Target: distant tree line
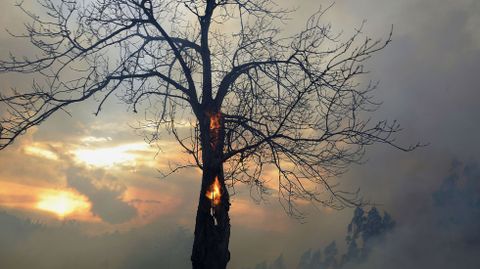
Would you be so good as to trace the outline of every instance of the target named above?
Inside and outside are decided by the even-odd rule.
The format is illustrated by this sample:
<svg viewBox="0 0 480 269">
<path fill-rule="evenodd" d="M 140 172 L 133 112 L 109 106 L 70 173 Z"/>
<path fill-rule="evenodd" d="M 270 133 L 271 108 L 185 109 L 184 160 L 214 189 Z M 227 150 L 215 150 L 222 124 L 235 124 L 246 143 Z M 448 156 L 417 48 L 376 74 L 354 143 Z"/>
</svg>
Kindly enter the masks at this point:
<svg viewBox="0 0 480 269">
<path fill-rule="evenodd" d="M 356 207 L 353 217 L 347 229 L 346 241 L 347 247 L 346 253 L 340 256 L 337 246 L 336 241 L 333 241 L 322 250 L 322 247 L 315 250 L 309 249 L 302 254 L 296 269 L 341 269 L 351 265 L 360 264 L 366 261 L 369 255 L 378 243 L 385 240 L 385 236 L 388 232 L 392 231 L 395 226 L 395 222 L 389 214 L 385 212 L 382 217 L 377 208 L 373 207 L 367 211 L 359 207 Z M 256 265 L 253 269 L 287 269 L 282 254 L 270 264 L 265 261 Z"/>
</svg>

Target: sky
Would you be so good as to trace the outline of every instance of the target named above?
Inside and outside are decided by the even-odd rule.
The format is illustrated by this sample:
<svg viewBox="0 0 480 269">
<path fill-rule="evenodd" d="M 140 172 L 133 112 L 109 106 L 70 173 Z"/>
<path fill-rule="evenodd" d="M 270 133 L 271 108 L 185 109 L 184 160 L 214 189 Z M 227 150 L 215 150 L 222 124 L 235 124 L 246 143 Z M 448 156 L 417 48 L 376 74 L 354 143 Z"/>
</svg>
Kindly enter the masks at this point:
<svg viewBox="0 0 480 269">
<path fill-rule="evenodd" d="M 322 19 L 346 35 L 365 20 L 364 34 L 377 38 L 385 38 L 393 25 L 392 43 L 368 62 L 368 79 L 381 81 L 374 97 L 384 103 L 373 117 L 380 119 L 397 119 L 403 128 L 397 140 L 407 145 L 421 142 L 429 145 L 409 153 L 401 152 L 384 145 L 376 145 L 368 148 L 364 164 L 351 166 L 348 172 L 337 179 L 345 189 L 359 190 L 362 196 L 383 211 L 388 211 L 397 222 L 395 230 L 369 258 L 364 268 L 454 268 L 480 268 L 480 261 L 476 254 L 480 247 L 475 231 L 480 230 L 480 218 L 464 202 L 451 202 L 449 206 L 439 207 L 434 194 L 446 187 L 445 182 L 454 177 L 473 184 L 472 188 L 480 194 L 480 161 L 478 139 L 480 135 L 480 93 L 477 80 L 480 58 L 480 2 L 473 0 L 409 0 L 395 1 L 373 0 L 338 0 Z M 69 108 L 70 114 L 56 114 L 40 126 L 30 130 L 11 146 L 0 152 L 0 243 L 0 268 L 7 268 L 85 268 L 152 268 L 161 264 L 165 268 L 188 268 L 201 172 L 191 169 L 163 179 L 158 170 L 167 170 L 169 166 L 186 158 L 172 139 L 166 136 L 155 146 L 149 146 L 134 128 L 141 116 L 134 114 L 116 99 L 112 99 L 99 116 L 94 117 L 95 102 L 88 102 Z M 272 261 L 282 253 L 289 268 L 294 268 L 301 254 L 307 249 L 322 247 L 336 239 L 340 249 L 345 248 L 344 237 L 354 209 L 335 210 L 304 205 L 307 216 L 304 224 L 287 216 L 277 201 L 275 193 L 259 204 L 251 199 L 247 189 L 240 188 L 232 198 L 231 218 L 232 230 L 230 249 L 233 256 L 228 268 L 252 267 L 263 260 Z M 329 6 L 332 2 L 314 0 L 278 1 L 281 6 L 297 8 L 285 26 L 287 32 L 301 29 L 306 17 L 321 6 Z M 12 0 L 3 0 L 0 12 L 0 23 L 5 29 L 20 30 L 25 19 Z M 0 57 L 7 57 L 10 50 L 21 55 L 30 53 L 28 44 L 11 38 L 5 31 L 0 31 Z M 28 87 L 31 81 L 16 74 L 0 74 L 0 91 L 5 91 L 10 87 Z M 439 221 L 457 212 L 465 212 L 464 222 L 449 227 L 447 235 L 439 225 Z M 27 219 L 39 225 L 21 225 Z"/>
</svg>

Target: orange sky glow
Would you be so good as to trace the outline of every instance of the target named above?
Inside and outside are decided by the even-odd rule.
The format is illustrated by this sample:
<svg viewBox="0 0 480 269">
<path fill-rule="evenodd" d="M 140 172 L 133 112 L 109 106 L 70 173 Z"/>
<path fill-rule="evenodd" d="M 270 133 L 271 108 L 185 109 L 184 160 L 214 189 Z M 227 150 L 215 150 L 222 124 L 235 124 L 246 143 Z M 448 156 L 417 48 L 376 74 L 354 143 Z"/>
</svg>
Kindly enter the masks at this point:
<svg viewBox="0 0 480 269">
<path fill-rule="evenodd" d="M 142 141 L 127 141 L 123 143 L 118 143 L 110 137 L 101 137 L 87 136 L 79 138 L 76 143 L 37 141 L 32 137 L 36 131 L 20 139 L 18 148 L 9 153 L 15 157 L 43 164 L 36 169 L 53 173 L 58 178 L 52 179 L 27 174 L 25 183 L 19 182 L 14 178 L 0 177 L 0 208 L 18 210 L 40 214 L 57 221 L 72 220 L 103 225 L 102 231 L 110 229 L 127 229 L 133 227 L 145 225 L 164 216 L 176 216 L 178 223 L 187 226 L 192 226 L 192 220 L 184 214 L 194 212 L 195 202 L 190 204 L 190 200 L 197 200 L 191 197 L 187 198 L 192 192 L 182 194 L 182 187 L 167 179 L 161 179 L 157 169 L 168 168 L 173 163 L 180 163 L 186 160 L 174 143 L 165 142 L 160 152 L 155 148 Z M 104 222 L 92 209 L 92 201 L 86 196 L 68 185 L 67 181 L 62 174 L 66 166 L 81 166 L 86 174 L 92 173 L 93 185 L 100 188 L 105 185 L 114 189 L 120 183 L 125 188 L 119 195 L 119 200 L 133 207 L 137 212 L 135 217 L 125 222 L 113 225 Z M 273 213 L 268 214 L 260 207 L 255 206 L 249 197 L 235 197 L 235 202 L 232 208 L 232 214 L 240 214 L 247 217 L 238 220 L 239 224 L 249 227 L 262 226 L 262 229 L 274 231 L 286 230 L 286 226 L 278 222 L 273 225 L 258 225 L 266 218 L 271 218 Z M 200 176 L 199 171 L 192 170 L 193 174 L 187 179 L 189 186 L 196 182 L 196 178 Z M 104 173 L 116 178 L 113 182 L 98 180 L 94 177 L 102 178 Z M 267 184 L 273 187 L 275 181 L 273 177 Z M 182 208 L 187 204 L 190 208 L 186 211 Z M 101 176 L 95 175 L 99 171 L 103 171 Z M 156 154 L 163 154 L 159 157 L 155 158 Z M 193 195 L 197 194 L 196 187 Z M 18 176 L 23 175 L 20 170 Z M 146 172 L 150 176 L 143 176 Z"/>
</svg>

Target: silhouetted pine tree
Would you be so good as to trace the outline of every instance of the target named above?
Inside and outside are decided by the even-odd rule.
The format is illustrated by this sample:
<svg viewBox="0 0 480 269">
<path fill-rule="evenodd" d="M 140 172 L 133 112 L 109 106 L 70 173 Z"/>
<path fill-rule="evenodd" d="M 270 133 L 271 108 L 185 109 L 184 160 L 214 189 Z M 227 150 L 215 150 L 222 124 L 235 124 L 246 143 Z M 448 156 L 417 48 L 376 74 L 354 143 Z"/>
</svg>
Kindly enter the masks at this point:
<svg viewBox="0 0 480 269">
<path fill-rule="evenodd" d="M 323 260 L 320 249 L 314 252 L 310 249 L 303 253 L 299 262 L 298 269 L 340 269 L 345 267 L 346 265 L 359 264 L 365 261 L 368 257 L 371 251 L 379 241 L 383 240 L 385 235 L 394 228 L 395 223 L 390 215 L 386 212 L 382 217 L 377 209 L 373 207 L 367 213 L 361 208 L 356 208 L 353 215 L 352 220 L 348 226 L 346 239 L 347 247 L 347 252 L 338 258 L 338 251 L 335 240 L 323 250 Z"/>
<path fill-rule="evenodd" d="M 326 268 L 324 269 L 330 268 L 337 268 L 338 265 L 336 257 L 338 253 L 338 251 L 335 240 L 333 241 L 324 249 L 325 259 L 323 263 L 323 267 L 320 268 Z"/>
<path fill-rule="evenodd" d="M 269 269 L 286 269 L 286 266 L 284 262 L 283 254 L 282 254 L 272 263 L 273 264 L 269 266 Z"/>
</svg>

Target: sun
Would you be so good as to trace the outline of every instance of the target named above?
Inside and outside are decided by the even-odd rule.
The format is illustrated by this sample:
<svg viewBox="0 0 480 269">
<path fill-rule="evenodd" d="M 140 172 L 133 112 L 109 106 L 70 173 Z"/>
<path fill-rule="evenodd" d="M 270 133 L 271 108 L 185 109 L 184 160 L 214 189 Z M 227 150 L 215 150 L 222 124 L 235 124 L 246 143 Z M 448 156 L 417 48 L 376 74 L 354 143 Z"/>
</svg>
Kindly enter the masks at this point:
<svg viewBox="0 0 480 269">
<path fill-rule="evenodd" d="M 45 193 L 40 196 L 35 208 L 45 211 L 56 214 L 58 218 L 63 218 L 74 213 L 82 211 L 89 208 L 89 204 L 84 197 L 69 192 L 63 191 L 55 191 L 57 192 Z"/>
</svg>

